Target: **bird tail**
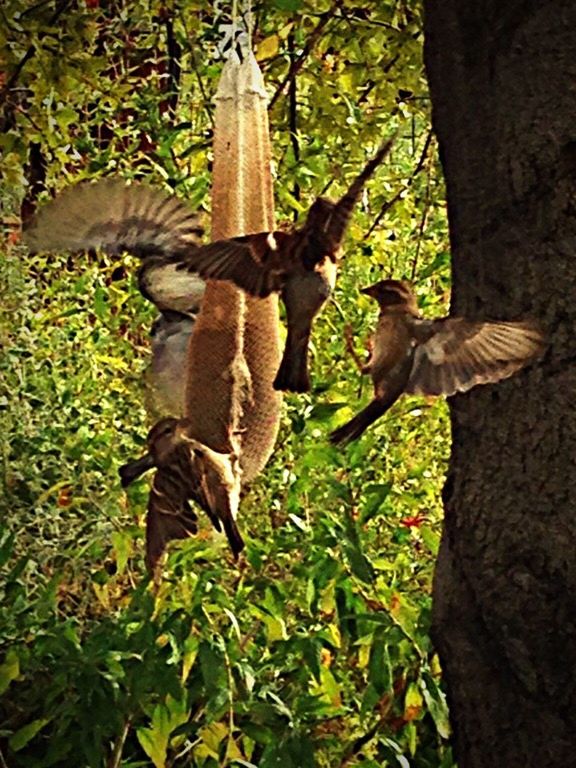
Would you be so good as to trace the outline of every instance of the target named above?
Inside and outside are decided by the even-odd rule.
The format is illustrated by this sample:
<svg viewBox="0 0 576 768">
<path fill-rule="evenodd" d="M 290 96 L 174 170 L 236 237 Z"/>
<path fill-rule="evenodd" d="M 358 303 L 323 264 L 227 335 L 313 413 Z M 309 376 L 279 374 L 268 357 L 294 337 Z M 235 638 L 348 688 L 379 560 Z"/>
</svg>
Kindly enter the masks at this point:
<svg viewBox="0 0 576 768">
<path fill-rule="evenodd" d="M 397 394 L 395 397 L 383 398 L 378 398 L 371 401 L 368 405 L 349 421 L 342 426 L 335 430 L 330 435 L 330 442 L 334 444 L 348 443 L 359 438 L 368 427 L 385 413 L 393 404 L 397 398 Z"/>
<path fill-rule="evenodd" d="M 153 458 L 149 452 L 139 459 L 131 461 L 121 466 L 118 471 L 121 479 L 121 484 L 123 488 L 127 487 L 133 482 L 146 472 L 155 466 Z"/>
<path fill-rule="evenodd" d="M 153 255 L 170 256 L 186 252 L 199 245 L 199 239 L 203 232 L 196 217 L 184 202 L 174 196 L 140 183 L 127 184 L 120 178 L 107 178 L 94 183 L 83 182 L 67 189 L 42 208 L 24 229 L 24 239 L 31 251 L 56 250 L 81 251 L 99 247 L 114 254 L 125 250 L 141 258 Z"/>
<path fill-rule="evenodd" d="M 240 552 L 244 549 L 245 543 L 241 534 L 240 533 L 235 521 L 232 516 L 228 516 L 223 519 L 224 530 L 235 559 L 237 559 Z"/>
<path fill-rule="evenodd" d="M 310 333 L 310 328 L 304 334 L 296 332 L 289 327 L 283 357 L 273 384 L 274 389 L 295 392 L 306 392 L 310 390 L 310 380 L 308 368 L 308 345 Z"/>
</svg>

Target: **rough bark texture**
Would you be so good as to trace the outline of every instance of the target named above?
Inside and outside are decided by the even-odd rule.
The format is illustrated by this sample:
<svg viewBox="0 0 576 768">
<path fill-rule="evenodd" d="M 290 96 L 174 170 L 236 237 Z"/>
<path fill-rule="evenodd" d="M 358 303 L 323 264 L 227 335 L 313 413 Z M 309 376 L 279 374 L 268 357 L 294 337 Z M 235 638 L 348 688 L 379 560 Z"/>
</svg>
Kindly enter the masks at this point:
<svg viewBox="0 0 576 768">
<path fill-rule="evenodd" d="M 447 678 L 459 768 L 576 766 L 576 355 L 576 3 L 570 0 L 426 0 L 425 56 L 433 103 L 433 117 L 446 178 L 453 263 L 453 311 L 471 316 L 511 319 L 527 314 L 540 318 L 552 344 L 542 363 L 498 386 L 481 388 L 452 400 L 453 451 L 445 495 L 446 518 L 435 582 L 434 632 Z"/>
</svg>

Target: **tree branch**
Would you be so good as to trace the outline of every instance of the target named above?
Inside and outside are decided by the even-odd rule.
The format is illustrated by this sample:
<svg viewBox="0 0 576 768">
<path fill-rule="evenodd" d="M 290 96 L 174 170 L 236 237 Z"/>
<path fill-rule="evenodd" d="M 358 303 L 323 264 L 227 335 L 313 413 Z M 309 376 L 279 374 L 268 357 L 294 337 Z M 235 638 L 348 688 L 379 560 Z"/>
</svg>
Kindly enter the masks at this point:
<svg viewBox="0 0 576 768">
<path fill-rule="evenodd" d="M 119 768 L 120 764 L 121 764 L 123 748 L 131 725 L 131 718 L 128 717 L 118 738 L 114 745 L 114 748 L 108 764 L 108 768 Z"/>
<path fill-rule="evenodd" d="M 289 82 L 289 126 L 290 138 L 294 156 L 295 164 L 298 163 L 300 156 L 300 150 L 297 133 L 297 79 L 295 75 Z M 294 38 L 292 30 L 288 37 L 288 47 L 292 61 L 294 61 Z M 293 192 L 295 200 L 300 200 L 300 186 L 295 179 Z M 297 218 L 297 213 L 295 210 L 295 218 Z"/>
<path fill-rule="evenodd" d="M 172 17 L 168 11 L 164 10 L 162 19 L 166 35 L 166 45 L 168 64 L 168 92 L 167 105 L 169 114 L 172 118 L 175 116 L 178 104 L 179 92 L 179 88 L 181 77 L 181 47 L 174 33 L 174 26 Z"/>
<path fill-rule="evenodd" d="M 15 84 L 21 72 L 25 65 L 34 55 L 36 51 L 36 45 L 31 44 L 24 55 L 17 65 L 0 92 L 0 102 L 4 102 L 8 94 Z M 72 0 L 60 0 L 56 7 L 55 11 L 48 22 L 49 27 L 53 25 L 67 8 L 71 4 Z M 44 35 L 40 34 L 39 39 Z"/>
<path fill-rule="evenodd" d="M 412 173 L 404 186 L 389 200 L 384 203 L 374 221 L 362 240 L 367 240 L 379 224 L 383 217 L 401 197 L 404 192 L 411 186 L 416 176 L 420 173 L 424 166 L 427 155 L 433 136 L 432 130 L 430 130 L 427 137 L 419 160 Z"/>
<path fill-rule="evenodd" d="M 332 9 L 320 15 L 318 23 L 308 38 L 302 51 L 298 57 L 291 62 L 288 72 L 271 99 L 269 105 L 270 110 L 282 94 L 287 85 L 293 80 L 301 69 L 306 59 L 311 52 L 317 40 L 325 26 L 334 16 L 334 11 L 338 4 L 337 2 Z"/>
<path fill-rule="evenodd" d="M 419 258 L 423 236 L 423 232 L 425 227 L 428 214 L 430 207 L 430 173 L 428 173 L 423 211 L 418 231 L 417 243 L 416 250 L 412 265 L 411 276 L 411 280 L 413 280 L 415 275 Z"/>
</svg>

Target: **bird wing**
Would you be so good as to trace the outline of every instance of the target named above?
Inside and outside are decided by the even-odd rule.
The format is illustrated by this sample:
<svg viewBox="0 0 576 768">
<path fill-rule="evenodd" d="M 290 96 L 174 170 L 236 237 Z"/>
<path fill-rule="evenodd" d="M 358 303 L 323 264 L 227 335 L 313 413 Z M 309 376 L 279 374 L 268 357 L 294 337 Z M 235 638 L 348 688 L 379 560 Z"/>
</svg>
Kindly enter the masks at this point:
<svg viewBox="0 0 576 768">
<path fill-rule="evenodd" d="M 331 215 L 327 224 L 326 230 L 334 243 L 340 244 L 346 231 L 355 205 L 367 181 L 373 174 L 376 169 L 388 155 L 395 141 L 395 136 L 382 144 L 374 157 L 370 159 L 351 184 L 347 191 L 336 204 L 332 205 Z"/>
<path fill-rule="evenodd" d="M 434 321 L 416 320 L 413 328 L 418 342 L 414 356 L 414 362 L 405 392 L 433 395 L 447 395 L 466 391 L 478 384 L 492 383 L 511 376 L 542 351 L 543 345 L 541 332 L 531 322 L 474 322 L 459 318 L 446 318 Z"/>
<path fill-rule="evenodd" d="M 203 233 L 197 218 L 183 201 L 172 195 L 140 183 L 128 184 L 120 178 L 107 178 L 94 183 L 83 182 L 67 189 L 46 205 L 24 227 L 24 240 L 32 252 L 64 250 L 75 252 L 99 247 L 111 253 L 118 253 L 124 250 L 150 262 L 150 268 L 141 272 L 140 282 L 144 295 L 162 307 L 181 309 L 180 301 L 176 307 L 169 288 L 167 301 L 162 281 L 173 284 L 175 294 L 182 290 L 177 284 L 174 269 L 198 272 L 202 277 L 231 281 L 254 296 L 264 297 L 282 288 L 286 273 L 291 268 L 290 249 L 285 247 L 292 235 L 282 232 L 266 232 L 214 242 L 200 248 L 200 237 Z M 162 275 L 162 266 L 166 267 L 166 275 Z"/>
<path fill-rule="evenodd" d="M 292 265 L 289 249 L 286 248 L 293 235 L 278 230 L 277 232 L 264 232 L 245 236 L 216 241 L 173 259 L 179 269 L 196 272 L 205 279 L 228 280 L 252 295 L 262 298 L 282 289 L 287 275 Z"/>
<path fill-rule="evenodd" d="M 125 250 L 143 258 L 151 254 L 174 254 L 198 247 L 203 230 L 197 218 L 185 203 L 175 196 L 141 183 L 128 184 L 120 178 L 106 178 L 94 183 L 82 182 L 67 189 L 38 211 L 37 215 L 24 226 L 24 239 L 30 250 L 62 250 L 77 251 L 99 248 L 115 253 Z"/>
<path fill-rule="evenodd" d="M 144 260 L 137 273 L 139 289 L 143 296 L 154 303 L 161 312 L 168 312 L 172 311 L 183 314 L 190 314 L 197 313 L 200 308 L 205 289 L 205 281 L 196 274 L 177 269 L 177 265 L 168 263 L 164 257 L 153 256 Z"/>
<path fill-rule="evenodd" d="M 146 563 L 149 571 L 154 572 L 157 563 L 169 542 L 175 539 L 184 539 L 195 535 L 198 529 L 197 517 L 182 489 L 168 470 L 158 470 L 155 475 L 149 497 L 148 510 L 146 521 Z"/>
</svg>

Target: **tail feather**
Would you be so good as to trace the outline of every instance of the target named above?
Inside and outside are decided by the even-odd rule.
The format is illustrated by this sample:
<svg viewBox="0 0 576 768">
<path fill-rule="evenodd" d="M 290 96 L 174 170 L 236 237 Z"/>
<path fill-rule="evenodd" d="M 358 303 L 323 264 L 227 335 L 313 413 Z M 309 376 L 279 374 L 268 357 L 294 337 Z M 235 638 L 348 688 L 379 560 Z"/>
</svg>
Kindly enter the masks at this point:
<svg viewBox="0 0 576 768">
<path fill-rule="evenodd" d="M 397 398 L 374 398 L 368 405 L 349 421 L 342 426 L 335 430 L 330 435 L 330 442 L 334 444 L 348 443 L 359 438 L 370 425 L 379 418 L 390 408 Z"/>
<path fill-rule="evenodd" d="M 311 387 L 308 366 L 308 346 L 310 331 L 303 334 L 297 334 L 289 328 L 283 357 L 273 385 L 274 389 L 301 393 L 309 391 Z"/>
<path fill-rule="evenodd" d="M 240 533 L 235 521 L 231 516 L 227 516 L 223 521 L 224 530 L 235 559 L 237 559 L 239 554 L 245 547 L 245 543 L 241 534 Z"/>
<path fill-rule="evenodd" d="M 114 253 L 124 249 L 140 257 L 156 254 L 172 255 L 198 246 L 202 230 L 196 217 L 184 202 L 174 196 L 140 183 L 128 185 L 120 178 L 107 178 L 94 183 L 83 182 L 67 189 L 40 210 L 24 230 L 24 239 L 31 251 L 59 250 L 80 251 L 99 247 Z"/>
</svg>

